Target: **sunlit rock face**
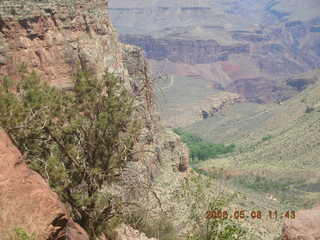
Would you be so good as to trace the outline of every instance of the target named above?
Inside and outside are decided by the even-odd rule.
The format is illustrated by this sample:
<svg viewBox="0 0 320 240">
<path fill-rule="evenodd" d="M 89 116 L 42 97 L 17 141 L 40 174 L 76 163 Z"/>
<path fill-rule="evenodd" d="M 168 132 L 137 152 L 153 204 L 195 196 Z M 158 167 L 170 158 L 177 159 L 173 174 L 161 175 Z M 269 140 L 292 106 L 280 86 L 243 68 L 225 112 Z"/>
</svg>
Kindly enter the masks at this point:
<svg viewBox="0 0 320 240">
<path fill-rule="evenodd" d="M 51 1 L 44 1 L 36 4 L 31 1 L 26 1 L 26 5 L 13 1 L 7 1 L 2 4 L 0 10 L 1 19 L 0 26 L 1 30 L 0 37 L 1 46 L 0 57 L 0 73 L 12 76 L 16 75 L 21 64 L 26 64 L 30 70 L 34 70 L 40 74 L 41 78 L 53 84 L 57 85 L 66 84 L 71 81 L 73 73 L 81 67 L 94 72 L 100 77 L 107 68 L 111 72 L 121 74 L 125 71 L 122 62 L 122 54 L 121 45 L 118 41 L 118 36 L 109 19 L 106 14 L 106 1 L 102 0 L 98 1 L 80 1 L 76 4 L 71 3 L 61 4 L 53 0 Z M 15 12 L 10 11 L 8 11 L 13 8 Z"/>
</svg>

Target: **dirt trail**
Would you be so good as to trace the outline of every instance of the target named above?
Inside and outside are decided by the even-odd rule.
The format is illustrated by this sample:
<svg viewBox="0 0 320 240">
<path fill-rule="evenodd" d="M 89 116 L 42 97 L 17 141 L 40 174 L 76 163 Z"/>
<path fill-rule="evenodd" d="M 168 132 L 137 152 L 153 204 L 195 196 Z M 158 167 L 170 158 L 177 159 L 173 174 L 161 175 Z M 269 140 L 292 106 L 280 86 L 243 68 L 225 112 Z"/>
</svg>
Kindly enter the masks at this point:
<svg viewBox="0 0 320 240">
<path fill-rule="evenodd" d="M 174 82 L 174 77 L 175 76 L 171 75 L 170 75 L 169 79 L 170 77 L 170 82 L 168 86 L 161 88 L 161 90 L 165 90 L 171 88 L 173 86 Z"/>
</svg>

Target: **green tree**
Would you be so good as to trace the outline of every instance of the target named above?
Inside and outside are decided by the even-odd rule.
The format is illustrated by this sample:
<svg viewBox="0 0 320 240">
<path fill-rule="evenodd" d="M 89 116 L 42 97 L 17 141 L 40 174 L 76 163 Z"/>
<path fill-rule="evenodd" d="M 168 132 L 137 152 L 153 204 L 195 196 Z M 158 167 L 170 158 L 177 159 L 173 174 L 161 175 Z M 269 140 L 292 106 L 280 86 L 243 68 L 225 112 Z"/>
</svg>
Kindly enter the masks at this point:
<svg viewBox="0 0 320 240">
<path fill-rule="evenodd" d="M 176 128 L 178 129 L 174 129 L 174 132 L 180 136 L 182 141 L 187 145 L 190 150 L 190 157 L 192 161 L 192 162 L 196 162 L 200 160 L 206 160 L 211 158 L 215 158 L 222 154 L 230 153 L 234 151 L 235 147 L 235 145 L 233 144 L 226 146 L 223 144 L 216 144 L 207 142 L 198 137 L 191 134 L 182 130 L 181 128 Z"/>
<path fill-rule="evenodd" d="M 73 91 L 64 91 L 51 87 L 41 81 L 35 73 L 28 74 L 23 72 L 21 81 L 11 84 L 1 84 L 0 91 L 0 111 L 2 115 L 0 122 L 1 126 L 9 133 L 13 140 L 25 156 L 28 164 L 46 178 L 53 189 L 58 193 L 62 200 L 71 206 L 74 219 L 87 230 L 91 238 L 95 239 L 103 230 L 104 224 L 115 215 L 119 202 L 112 194 L 102 190 L 107 185 L 118 180 L 121 171 L 132 158 L 134 145 L 139 135 L 141 125 L 135 116 L 136 108 L 133 95 L 124 87 L 123 80 L 108 73 L 100 80 L 84 72 L 78 72 L 75 77 L 75 86 Z M 3 81 L 10 83 L 6 77 Z"/>
</svg>

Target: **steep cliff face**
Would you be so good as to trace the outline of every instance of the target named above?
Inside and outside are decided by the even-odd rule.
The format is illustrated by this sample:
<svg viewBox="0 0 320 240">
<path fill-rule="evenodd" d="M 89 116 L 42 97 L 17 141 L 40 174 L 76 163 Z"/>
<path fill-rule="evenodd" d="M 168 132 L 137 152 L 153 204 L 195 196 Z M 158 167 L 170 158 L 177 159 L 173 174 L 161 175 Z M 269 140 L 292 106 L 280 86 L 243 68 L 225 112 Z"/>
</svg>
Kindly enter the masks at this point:
<svg viewBox="0 0 320 240">
<path fill-rule="evenodd" d="M 32 1 L 26 1 L 22 4 L 18 1 L 3 1 L 0 8 L 1 16 L 0 26 L 1 58 L 0 73 L 3 75 L 15 75 L 18 71 L 21 64 L 25 64 L 30 68 L 40 74 L 41 78 L 56 85 L 67 84 L 71 79 L 73 73 L 80 67 L 96 72 L 100 77 L 107 68 L 111 72 L 121 74 L 125 74 L 125 70 L 122 62 L 122 55 L 121 46 L 117 39 L 117 34 L 111 24 L 106 14 L 106 1 L 100 0 L 93 1 L 68 1 L 64 3 L 57 1 L 52 1 L 42 2 L 37 4 Z"/>
<path fill-rule="evenodd" d="M 118 36 L 106 13 L 107 1 L 103 0 L 59 1 L 60 0 L 37 1 L 29 0 L 24 2 L 11 0 L 12 1 L 2 1 L 0 5 L 0 75 L 17 78 L 20 71 L 26 68 L 36 72 L 42 80 L 60 88 L 72 88 L 72 79 L 75 72 L 80 69 L 89 71 L 101 77 L 106 70 L 119 76 L 125 80 L 125 85 L 134 93 L 136 104 L 140 106 L 137 114 L 144 126 L 137 146 L 136 163 L 132 163 L 131 167 L 139 170 L 148 179 L 160 176 L 167 170 L 177 175 L 188 170 L 188 152 L 178 137 L 162 128 L 154 107 L 152 80 L 149 76 L 148 68 L 142 52 L 139 48 L 123 44 L 118 41 Z M 59 232 L 66 232 L 75 239 L 82 239 L 77 233 L 82 231 L 68 216 L 68 212 L 39 176 L 27 178 L 28 173 L 35 174 L 22 165 L 26 174 L 16 179 L 17 183 L 15 189 L 11 189 L 10 193 L 20 194 L 19 189 L 24 187 L 23 182 L 26 177 L 30 188 L 25 188 L 25 195 L 36 194 L 35 198 L 30 198 L 30 202 L 24 203 L 22 197 L 16 200 L 12 194 L 0 205 L 6 204 L 7 216 L 11 216 L 13 227 L 25 226 L 27 230 L 41 235 L 41 239 L 49 239 L 53 233 L 55 235 L 51 239 L 58 239 Z M 16 160 L 12 161 L 8 178 L 14 178 L 20 170 L 14 167 L 21 157 L 15 148 Z M 46 201 L 37 197 L 38 191 L 37 187 L 39 180 L 46 191 L 40 194 L 51 203 L 46 205 Z M 34 224 L 29 226 L 24 217 L 26 213 L 30 219 L 36 218 L 40 225 Z M 11 227 L 11 222 L 1 221 L 0 229 Z M 1 186 L 1 195 L 9 187 L 6 180 Z M 0 139 L 0 152 L 5 151 L 6 142 Z M 16 211 L 15 206 L 21 206 L 25 211 Z M 47 206 L 40 209 L 39 203 Z"/>
<path fill-rule="evenodd" d="M 1 44 L 0 59 L 0 74 L 15 77 L 21 68 L 25 67 L 38 73 L 43 80 L 62 88 L 72 87 L 72 76 L 79 68 L 95 73 L 99 77 L 107 70 L 125 79 L 126 86 L 131 88 L 136 97 L 137 102 L 143 109 L 140 113 L 145 121 L 146 129 L 150 131 L 157 126 L 156 115 L 153 103 L 153 84 L 149 76 L 148 67 L 142 52 L 139 48 L 123 44 L 118 41 L 118 36 L 109 19 L 105 10 L 107 6 L 106 0 L 82 1 L 63 3 L 55 0 L 36 3 L 31 0 L 22 4 L 18 1 L 3 1 L 0 6 L 0 40 Z"/>
<path fill-rule="evenodd" d="M 148 69 L 142 53 L 138 48 L 130 47 L 124 45 L 118 41 L 118 36 L 109 19 L 106 12 L 107 4 L 106 0 L 84 1 L 74 1 L 62 2 L 53 0 L 39 3 L 30 0 L 22 4 L 17 1 L 5 1 L 0 6 L 0 74 L 16 77 L 23 66 L 38 73 L 41 79 L 61 88 L 68 88 L 72 87 L 73 74 L 80 69 L 92 72 L 101 77 L 106 70 L 125 79 L 125 83 L 134 93 L 138 101 L 149 115 L 149 121 L 154 110 L 152 106 L 152 84 L 148 74 Z"/>
</svg>

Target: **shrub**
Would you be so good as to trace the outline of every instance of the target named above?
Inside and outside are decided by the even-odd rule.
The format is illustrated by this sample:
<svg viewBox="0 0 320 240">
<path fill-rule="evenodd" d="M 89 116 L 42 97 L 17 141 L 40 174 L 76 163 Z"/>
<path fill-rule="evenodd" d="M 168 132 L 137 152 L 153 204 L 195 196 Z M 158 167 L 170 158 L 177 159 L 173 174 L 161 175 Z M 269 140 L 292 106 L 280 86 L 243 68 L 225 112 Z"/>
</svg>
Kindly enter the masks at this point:
<svg viewBox="0 0 320 240">
<path fill-rule="evenodd" d="M 145 210 L 139 209 L 138 211 L 134 211 L 130 212 L 130 215 L 126 215 L 125 223 L 129 225 L 136 229 L 137 229 L 141 232 L 145 233 L 147 237 L 152 238 L 156 238 L 160 240 L 173 240 L 177 239 L 177 231 L 172 221 L 166 214 L 162 213 L 158 215 L 152 216 Z"/>
<path fill-rule="evenodd" d="M 23 228 L 16 228 L 12 231 L 14 231 L 14 235 L 13 239 L 18 240 L 36 240 L 36 238 L 34 234 L 31 234 L 31 235 L 26 232 Z"/>
<path fill-rule="evenodd" d="M 310 113 L 314 111 L 314 108 L 309 106 L 307 106 L 305 112 L 306 113 Z"/>
<path fill-rule="evenodd" d="M 273 136 L 269 135 L 264 137 L 263 136 L 262 141 L 267 141 L 273 138 L 271 137 Z"/>
<path fill-rule="evenodd" d="M 236 196 L 235 194 L 220 193 L 216 194 L 210 193 L 210 180 L 199 176 L 195 176 L 189 179 L 186 179 L 182 187 L 185 193 L 182 197 L 188 199 L 189 212 L 185 212 L 193 226 L 187 237 L 190 240 L 234 240 L 247 239 L 251 237 L 247 230 L 234 221 L 228 218 L 216 218 L 206 219 L 206 211 L 227 209 Z"/>
<path fill-rule="evenodd" d="M 8 78 L 3 79 L 3 83 L 0 87 L 0 124 L 11 136 L 13 140 L 26 157 L 27 163 L 47 180 L 52 188 L 58 193 L 62 200 L 71 206 L 74 219 L 88 231 L 89 235 L 93 239 L 102 232 L 104 224 L 116 214 L 118 204 L 117 199 L 112 194 L 102 191 L 104 186 L 117 180 L 120 172 L 132 158 L 133 148 L 140 131 L 140 123 L 134 116 L 136 109 L 133 96 L 125 88 L 122 80 L 108 73 L 105 74 L 102 80 L 98 80 L 86 72 L 78 72 L 75 77 L 75 86 L 72 92 L 63 91 L 49 86 L 41 82 L 38 76 L 34 73 L 29 74 L 24 72 L 21 76 L 21 81 L 11 84 Z"/>
</svg>

